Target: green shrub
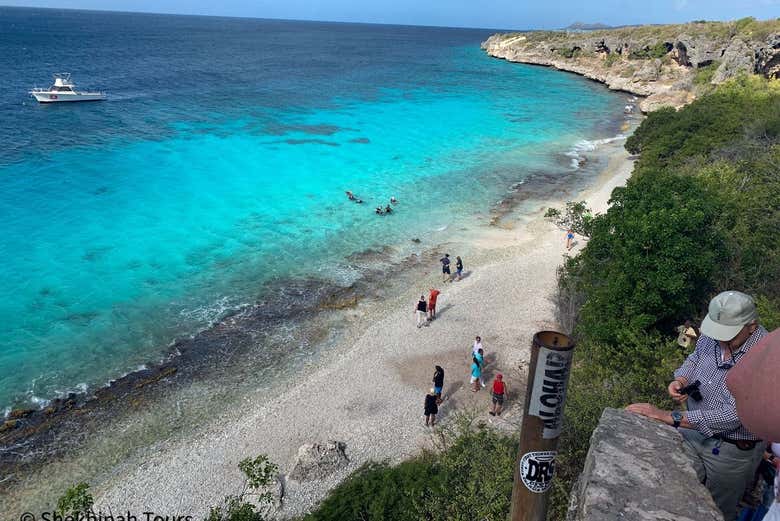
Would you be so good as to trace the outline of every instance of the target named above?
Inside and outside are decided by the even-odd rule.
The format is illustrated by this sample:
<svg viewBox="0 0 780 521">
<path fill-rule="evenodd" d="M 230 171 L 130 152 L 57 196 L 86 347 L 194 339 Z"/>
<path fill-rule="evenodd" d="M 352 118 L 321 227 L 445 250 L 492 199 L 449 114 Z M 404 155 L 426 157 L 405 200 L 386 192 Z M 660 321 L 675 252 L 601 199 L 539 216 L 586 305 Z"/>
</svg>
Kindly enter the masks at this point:
<svg viewBox="0 0 780 521">
<path fill-rule="evenodd" d="M 613 64 L 621 60 L 621 55 L 616 52 L 610 52 L 607 56 L 605 60 L 605 63 L 606 67 L 611 68 Z"/>
<path fill-rule="evenodd" d="M 698 68 L 695 73 L 693 80 L 694 85 L 701 86 L 710 84 L 714 76 L 714 75 L 720 64 L 721 63 L 717 61 L 713 61 L 713 62 L 705 66 Z"/>
<path fill-rule="evenodd" d="M 570 229 L 576 233 L 586 237 L 590 236 L 594 218 L 592 212 L 587 206 L 585 201 L 568 201 L 563 212 L 555 208 L 548 208 L 545 213 L 544 217 L 562 229 Z"/>
<path fill-rule="evenodd" d="M 269 461 L 266 455 L 259 455 L 253 459 L 247 458 L 241 461 L 238 466 L 244 475 L 244 482 L 241 491 L 236 495 L 227 496 L 220 505 L 211 507 L 204 521 L 265 521 L 272 509 L 274 498 L 268 487 L 273 484 L 278 472 L 278 467 Z"/>
<path fill-rule="evenodd" d="M 63 517 L 69 516 L 75 518 L 82 516 L 91 511 L 94 504 L 94 500 L 92 496 L 89 492 L 89 484 L 82 482 L 68 489 L 59 499 L 57 505 L 57 512 Z"/>
<path fill-rule="evenodd" d="M 588 297 L 580 314 L 579 334 L 595 341 L 618 344 L 626 332 L 644 331 L 682 316 L 691 316 L 710 292 L 712 272 L 718 264 L 718 247 L 724 240 L 710 227 L 717 214 L 711 196 L 692 179 L 660 171 L 632 178 L 626 187 L 616 189 L 612 195 L 610 211 L 594 219 L 591 238 L 570 275 Z"/>
<path fill-rule="evenodd" d="M 661 58 L 667 55 L 671 51 L 673 47 L 671 43 L 663 42 L 659 42 L 651 46 L 645 46 L 644 48 L 632 50 L 629 54 L 629 59 L 652 59 Z"/>
<path fill-rule="evenodd" d="M 780 117 L 777 110 L 780 105 L 780 82 L 763 80 L 757 77 L 741 77 L 721 85 L 711 94 L 697 100 L 679 111 L 667 108 L 653 112 L 626 141 L 626 149 L 633 154 L 642 153 L 637 169 L 679 166 L 697 157 L 706 156 L 742 139 L 748 127 L 764 122 L 773 134 L 767 135 L 768 140 L 776 138 L 780 124 L 776 123 Z"/>
<path fill-rule="evenodd" d="M 562 57 L 569 59 L 573 58 L 578 57 L 583 54 L 582 49 L 576 46 L 572 48 L 567 48 L 559 49 L 558 52 Z"/>
<path fill-rule="evenodd" d="M 443 435 L 445 448 L 440 452 L 428 452 L 394 466 L 385 463 L 367 463 L 333 490 L 315 511 L 304 517 L 302 521 L 319 521 L 410 520 L 424 519 L 434 521 L 505 520 L 511 499 L 512 478 L 516 451 L 516 440 L 489 428 L 474 426 L 472 422 L 460 418 L 459 425 L 452 433 Z"/>
<path fill-rule="evenodd" d="M 759 318 L 762 325 L 770 331 L 780 328 L 780 301 L 771 299 L 764 295 L 757 295 L 756 301 Z"/>
</svg>

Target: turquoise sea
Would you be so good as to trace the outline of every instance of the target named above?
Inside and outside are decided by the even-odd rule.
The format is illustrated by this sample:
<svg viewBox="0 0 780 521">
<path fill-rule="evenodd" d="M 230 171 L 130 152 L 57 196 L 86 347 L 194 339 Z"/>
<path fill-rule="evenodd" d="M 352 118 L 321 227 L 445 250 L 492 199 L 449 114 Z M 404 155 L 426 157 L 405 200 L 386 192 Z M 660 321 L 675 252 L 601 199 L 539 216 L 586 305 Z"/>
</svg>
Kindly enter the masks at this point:
<svg viewBox="0 0 780 521">
<path fill-rule="evenodd" d="M 486 211 L 507 189 L 535 171 L 569 172 L 574 168 L 565 154 L 616 134 L 615 121 L 626 99 L 594 83 L 545 68 L 516 65 L 488 58 L 478 47 L 494 30 L 477 30 L 0 8 L 0 68 L 9 82 L 0 93 L 0 353 L 0 409 L 41 404 L 71 391 L 90 391 L 123 374 L 167 356 L 173 339 L 191 335 L 245 304 L 275 298 L 263 288 L 304 277 L 346 286 L 358 275 L 346 260 L 354 253 L 416 238 L 443 237 L 462 219 Z M 48 85 L 53 72 L 70 71 L 79 86 L 107 90 L 108 102 L 41 106 L 25 93 L 34 85 Z M 392 195 L 400 200 L 392 216 L 375 216 L 373 207 L 386 204 Z M 345 189 L 364 199 L 362 206 L 346 200 Z"/>
</svg>

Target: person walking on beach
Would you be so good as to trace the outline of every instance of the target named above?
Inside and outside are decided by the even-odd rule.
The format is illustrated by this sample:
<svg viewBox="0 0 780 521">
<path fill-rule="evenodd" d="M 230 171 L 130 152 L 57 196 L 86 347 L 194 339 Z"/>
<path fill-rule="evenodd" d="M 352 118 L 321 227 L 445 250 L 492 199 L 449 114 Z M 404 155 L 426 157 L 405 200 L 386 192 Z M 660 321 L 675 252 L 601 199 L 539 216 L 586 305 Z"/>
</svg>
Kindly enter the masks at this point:
<svg viewBox="0 0 780 521">
<path fill-rule="evenodd" d="M 428 303 L 428 317 L 431 322 L 435 318 L 436 314 L 436 305 L 438 296 L 441 292 L 434 288 L 430 288 Z"/>
<path fill-rule="evenodd" d="M 500 416 L 505 398 L 508 393 L 508 387 L 503 380 L 503 375 L 499 373 L 496 376 L 493 383 L 492 392 L 492 404 L 489 413 L 492 416 Z"/>
<path fill-rule="evenodd" d="M 472 387 L 472 392 L 476 392 L 480 390 L 481 366 L 476 356 L 472 356 L 471 372 L 470 383 Z"/>
<path fill-rule="evenodd" d="M 481 347 L 474 356 L 474 357 L 478 362 L 480 366 L 480 374 L 484 369 L 485 364 L 484 359 L 484 351 Z M 482 388 L 487 387 L 481 374 L 480 375 L 479 382 Z"/>
<path fill-rule="evenodd" d="M 481 350 L 483 349 L 482 340 L 480 336 L 476 336 L 472 348 L 472 356 L 476 354 Z"/>
<path fill-rule="evenodd" d="M 421 295 L 415 309 L 415 313 L 417 317 L 417 327 L 420 328 L 427 320 L 427 306 L 426 301 L 424 295 Z"/>
<path fill-rule="evenodd" d="M 440 261 L 442 265 L 443 281 L 445 284 L 447 281 L 451 281 L 451 275 L 449 254 L 445 253 L 444 257 L 441 258 Z"/>
<path fill-rule="evenodd" d="M 433 427 L 435 424 L 435 419 L 438 412 L 438 398 L 435 392 L 435 388 L 430 388 L 429 393 L 425 396 L 424 409 L 425 421 L 425 425 Z"/>
<path fill-rule="evenodd" d="M 458 281 L 462 280 L 463 266 L 463 262 L 460 256 L 456 256 L 456 276 Z"/>
<path fill-rule="evenodd" d="M 574 236 L 573 231 L 570 227 L 567 231 L 566 238 L 566 248 L 569 252 L 572 249 Z"/>
<path fill-rule="evenodd" d="M 444 369 L 440 366 L 436 365 L 434 374 L 433 379 L 434 391 L 437 397 L 437 404 L 441 404 L 443 400 L 442 399 L 442 394 L 444 379 Z"/>
</svg>

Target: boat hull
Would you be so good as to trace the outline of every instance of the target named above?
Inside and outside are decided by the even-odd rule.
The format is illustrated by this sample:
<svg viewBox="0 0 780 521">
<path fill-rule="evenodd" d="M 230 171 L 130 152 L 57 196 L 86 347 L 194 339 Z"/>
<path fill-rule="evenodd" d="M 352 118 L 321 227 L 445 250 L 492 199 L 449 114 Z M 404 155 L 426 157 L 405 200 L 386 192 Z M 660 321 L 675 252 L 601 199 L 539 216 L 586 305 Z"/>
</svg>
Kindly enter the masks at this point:
<svg viewBox="0 0 780 521">
<path fill-rule="evenodd" d="M 73 93 L 51 92 L 31 92 L 32 96 L 40 103 L 76 102 L 85 101 L 101 101 L 106 99 L 106 95 L 103 93 Z"/>
</svg>

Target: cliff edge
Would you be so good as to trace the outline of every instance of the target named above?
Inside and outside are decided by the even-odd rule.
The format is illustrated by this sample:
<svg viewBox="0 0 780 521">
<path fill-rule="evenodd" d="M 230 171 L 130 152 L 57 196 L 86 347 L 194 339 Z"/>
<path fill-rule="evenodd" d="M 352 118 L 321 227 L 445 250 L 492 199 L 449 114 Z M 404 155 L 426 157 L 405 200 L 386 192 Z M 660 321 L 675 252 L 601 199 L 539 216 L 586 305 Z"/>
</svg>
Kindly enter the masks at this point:
<svg viewBox="0 0 780 521">
<path fill-rule="evenodd" d="M 548 66 L 575 73 L 606 84 L 610 89 L 626 91 L 644 97 L 639 106 L 644 113 L 668 106 L 678 108 L 692 101 L 712 87 L 740 74 L 758 74 L 771 78 L 780 78 L 780 19 L 763 21 L 747 18 L 733 22 L 694 22 L 680 25 L 642 26 L 584 32 L 545 31 L 501 34 L 495 34 L 482 43 L 482 48 L 491 56 L 515 62 Z"/>
<path fill-rule="evenodd" d="M 640 521 L 722 521 L 723 517 L 706 488 L 699 481 L 697 471 L 698 459 L 683 442 L 680 434 L 670 427 L 626 411 L 606 408 L 592 436 L 589 450 L 582 473 L 572 495 L 567 521 L 599 521 L 621 519 Z"/>
</svg>

